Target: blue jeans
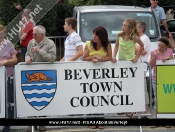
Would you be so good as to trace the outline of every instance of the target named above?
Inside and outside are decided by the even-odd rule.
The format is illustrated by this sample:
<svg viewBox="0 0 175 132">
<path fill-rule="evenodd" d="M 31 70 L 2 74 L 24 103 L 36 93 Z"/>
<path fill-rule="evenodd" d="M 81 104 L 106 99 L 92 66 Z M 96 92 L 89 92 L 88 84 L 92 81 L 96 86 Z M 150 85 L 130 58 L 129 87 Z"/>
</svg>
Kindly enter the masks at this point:
<svg viewBox="0 0 175 132">
<path fill-rule="evenodd" d="M 23 45 L 21 48 L 23 60 L 25 61 L 25 55 L 27 51 L 27 47 L 23 47 Z"/>
</svg>

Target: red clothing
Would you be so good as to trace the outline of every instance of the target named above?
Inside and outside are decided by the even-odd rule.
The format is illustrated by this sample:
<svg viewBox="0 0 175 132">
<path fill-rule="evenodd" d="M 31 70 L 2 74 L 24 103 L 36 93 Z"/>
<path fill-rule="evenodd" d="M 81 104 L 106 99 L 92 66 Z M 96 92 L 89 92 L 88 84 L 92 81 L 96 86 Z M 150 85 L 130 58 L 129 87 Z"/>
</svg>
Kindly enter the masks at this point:
<svg viewBox="0 0 175 132">
<path fill-rule="evenodd" d="M 25 27 L 23 30 L 23 33 L 26 33 L 27 35 L 25 39 L 21 41 L 21 45 L 25 47 L 27 47 L 30 40 L 33 39 L 33 33 L 32 35 L 33 31 L 33 28 L 34 26 L 32 22 L 29 22 Z"/>
</svg>

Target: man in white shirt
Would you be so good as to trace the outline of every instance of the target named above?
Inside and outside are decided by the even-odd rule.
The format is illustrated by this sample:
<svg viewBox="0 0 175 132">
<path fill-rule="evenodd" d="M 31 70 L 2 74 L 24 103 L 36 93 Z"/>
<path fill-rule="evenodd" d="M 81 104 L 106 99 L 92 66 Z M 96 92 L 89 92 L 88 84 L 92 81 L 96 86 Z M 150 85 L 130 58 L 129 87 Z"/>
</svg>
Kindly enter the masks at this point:
<svg viewBox="0 0 175 132">
<path fill-rule="evenodd" d="M 148 62 L 149 52 L 150 54 L 151 45 L 150 40 L 146 34 L 144 34 L 144 33 L 146 29 L 146 23 L 143 21 L 139 21 L 135 22 L 137 23 L 136 27 L 137 27 L 138 36 L 139 36 L 144 45 L 144 49 L 141 54 L 140 57 L 140 59 L 143 63 L 144 61 Z M 145 107 L 146 109 L 144 113 L 147 113 L 148 109 L 149 99 L 147 88 L 146 77 L 147 68 L 147 64 L 144 64 L 144 82 L 145 98 Z M 139 46 L 137 43 L 136 48 L 136 55 L 139 48 Z"/>
<path fill-rule="evenodd" d="M 64 44 L 65 49 L 64 56 L 61 60 L 62 61 L 81 61 L 82 59 L 81 60 L 83 53 L 83 43 L 80 36 L 75 32 L 75 28 L 77 24 L 77 20 L 74 18 L 67 18 L 65 19 L 64 30 L 66 33 L 67 31 L 69 35 L 67 37 Z"/>
</svg>

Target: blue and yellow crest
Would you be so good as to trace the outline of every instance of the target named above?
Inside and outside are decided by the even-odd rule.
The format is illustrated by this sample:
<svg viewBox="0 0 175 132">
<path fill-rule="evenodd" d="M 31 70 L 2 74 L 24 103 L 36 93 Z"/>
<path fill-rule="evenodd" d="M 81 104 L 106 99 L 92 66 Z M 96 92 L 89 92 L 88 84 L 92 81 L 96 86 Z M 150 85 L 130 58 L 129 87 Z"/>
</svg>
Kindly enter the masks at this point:
<svg viewBox="0 0 175 132">
<path fill-rule="evenodd" d="M 21 71 L 21 73 L 22 91 L 26 99 L 30 105 L 34 108 L 39 111 L 46 107 L 52 100 L 56 92 L 57 86 L 57 74 L 56 70 L 28 70 L 24 71 Z"/>
</svg>

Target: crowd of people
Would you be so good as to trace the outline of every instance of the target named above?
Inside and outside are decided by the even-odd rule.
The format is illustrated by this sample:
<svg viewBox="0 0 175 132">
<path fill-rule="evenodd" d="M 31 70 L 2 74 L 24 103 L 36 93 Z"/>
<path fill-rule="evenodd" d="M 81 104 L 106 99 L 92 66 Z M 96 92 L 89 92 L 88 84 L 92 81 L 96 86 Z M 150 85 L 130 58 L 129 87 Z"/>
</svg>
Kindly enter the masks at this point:
<svg viewBox="0 0 175 132">
<path fill-rule="evenodd" d="M 154 95 L 156 99 L 156 61 L 161 59 L 164 63 L 167 60 L 173 59 L 173 49 L 175 48 L 175 44 L 171 34 L 168 30 L 166 22 L 165 14 L 163 8 L 158 6 L 158 0 L 150 0 L 151 8 L 155 13 L 159 24 L 162 22 L 165 28 L 169 35 L 168 37 L 162 36 L 158 41 L 158 48 L 150 52 L 150 39 L 146 36 L 145 32 L 146 28 L 146 23 L 143 21 L 137 21 L 132 18 L 127 18 L 123 21 L 122 30 L 117 34 L 115 46 L 112 53 L 111 43 L 108 38 L 108 34 L 105 28 L 99 25 L 92 30 L 93 39 L 86 42 L 85 48 L 83 50 L 83 43 L 80 36 L 75 32 L 77 20 L 73 18 L 66 18 L 64 25 L 64 31 L 68 33 L 68 35 L 64 43 L 64 57 L 59 61 L 91 61 L 94 63 L 109 61 L 116 63 L 120 63 L 116 61 L 132 61 L 134 64 L 138 61 L 143 62 L 148 61 L 153 69 L 153 75 L 152 75 Z M 46 30 L 44 26 L 40 25 L 35 26 L 35 23 L 31 20 L 29 15 L 31 10 L 25 9 L 22 15 L 22 21 L 18 22 L 22 30 L 19 32 L 19 36 L 22 49 L 23 58 L 27 65 L 29 65 L 33 62 L 48 62 L 53 63 L 56 59 L 56 46 L 54 42 L 45 36 Z M 7 71 L 9 91 L 13 91 L 12 90 L 10 82 L 10 76 L 13 76 L 13 68 L 15 64 L 17 64 L 16 50 L 15 50 L 13 45 L 10 41 L 5 39 L 5 27 L 2 25 L 0 25 L 0 66 L 5 66 Z M 148 108 L 149 100 L 146 82 L 146 77 L 147 65 L 145 65 L 144 70 L 145 76 L 144 76 L 145 106 L 146 110 L 142 113 L 148 113 Z M 10 131 L 10 126 L 4 126 L 3 132 L 7 132 Z M 91 129 L 99 128 L 100 129 L 104 129 L 104 126 L 90 126 Z M 39 129 L 41 131 L 46 131 L 45 126 L 40 126 Z M 132 117 L 133 113 L 130 112 L 125 115 Z M 31 132 L 31 126 L 29 126 L 26 132 Z M 7 102 L 14 102 L 11 98 Z M 150 53 L 151 59 L 147 60 Z M 118 58 L 115 58 L 118 52 Z M 151 126 L 152 129 L 156 126 Z M 155 104 L 155 110 L 156 108 L 156 102 Z M 165 126 L 169 128 L 171 126 Z M 156 109 L 155 111 L 157 116 Z"/>
</svg>

